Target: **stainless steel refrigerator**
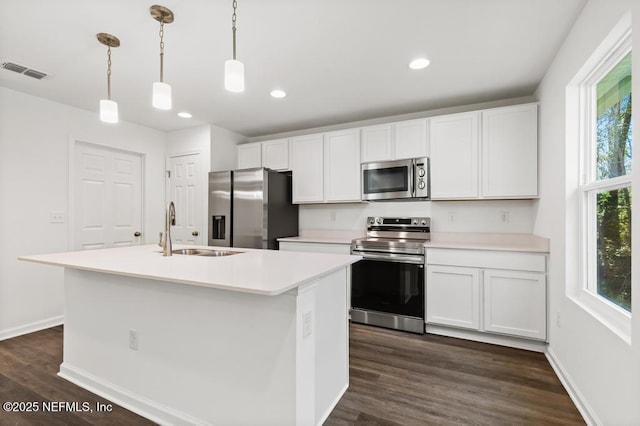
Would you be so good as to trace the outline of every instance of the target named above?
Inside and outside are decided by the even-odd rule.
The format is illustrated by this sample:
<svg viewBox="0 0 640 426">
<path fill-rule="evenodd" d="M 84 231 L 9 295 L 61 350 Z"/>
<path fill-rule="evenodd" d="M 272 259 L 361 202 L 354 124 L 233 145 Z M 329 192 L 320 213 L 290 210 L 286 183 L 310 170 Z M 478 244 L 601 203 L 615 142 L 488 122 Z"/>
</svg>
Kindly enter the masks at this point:
<svg viewBox="0 0 640 426">
<path fill-rule="evenodd" d="M 244 170 L 213 172 L 209 172 L 209 204 L 208 245 L 219 246 L 266 249 L 278 249 L 277 238 L 298 236 L 298 206 L 292 203 L 292 188 L 291 175 L 262 168 Z"/>
</svg>

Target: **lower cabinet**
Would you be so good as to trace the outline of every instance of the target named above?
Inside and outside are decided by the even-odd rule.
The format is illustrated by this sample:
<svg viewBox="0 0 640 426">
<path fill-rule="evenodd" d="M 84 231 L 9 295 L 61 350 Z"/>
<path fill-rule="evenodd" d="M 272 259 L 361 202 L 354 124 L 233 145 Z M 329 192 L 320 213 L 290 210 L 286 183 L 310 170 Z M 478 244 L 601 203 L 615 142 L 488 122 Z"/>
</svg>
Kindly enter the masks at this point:
<svg viewBox="0 0 640 426">
<path fill-rule="evenodd" d="M 439 249 L 431 249 L 427 251 L 426 292 L 426 323 L 476 331 L 546 341 L 546 256 L 542 254 Z"/>
</svg>

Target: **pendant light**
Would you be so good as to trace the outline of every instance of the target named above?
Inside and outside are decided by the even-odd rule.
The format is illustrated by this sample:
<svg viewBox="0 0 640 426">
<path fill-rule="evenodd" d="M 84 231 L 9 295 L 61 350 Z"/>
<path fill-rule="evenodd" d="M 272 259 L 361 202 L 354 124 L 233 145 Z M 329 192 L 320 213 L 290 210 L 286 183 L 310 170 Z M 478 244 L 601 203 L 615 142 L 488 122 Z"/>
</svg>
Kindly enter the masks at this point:
<svg viewBox="0 0 640 426">
<path fill-rule="evenodd" d="M 164 24 L 168 24 L 174 22 L 174 15 L 172 11 L 165 7 L 157 5 L 150 6 L 150 12 L 153 18 L 159 22 L 160 22 L 160 29 L 159 33 L 160 39 L 160 81 L 153 83 L 153 88 L 152 105 L 156 108 L 166 110 L 170 110 L 172 107 L 172 93 L 171 86 L 163 82 L 163 69 L 164 43 L 163 39 L 164 35 Z"/>
<path fill-rule="evenodd" d="M 100 100 L 100 120 L 107 123 L 118 123 L 118 106 L 116 102 L 111 100 L 111 48 L 120 46 L 120 42 L 118 38 L 108 33 L 98 33 L 97 36 L 98 41 L 107 47 L 107 99 Z"/>
<path fill-rule="evenodd" d="M 225 89 L 232 92 L 244 92 L 244 64 L 236 59 L 236 21 L 237 17 L 236 13 L 237 5 L 237 1 L 233 0 L 232 28 L 233 42 L 233 59 L 225 61 Z"/>
</svg>

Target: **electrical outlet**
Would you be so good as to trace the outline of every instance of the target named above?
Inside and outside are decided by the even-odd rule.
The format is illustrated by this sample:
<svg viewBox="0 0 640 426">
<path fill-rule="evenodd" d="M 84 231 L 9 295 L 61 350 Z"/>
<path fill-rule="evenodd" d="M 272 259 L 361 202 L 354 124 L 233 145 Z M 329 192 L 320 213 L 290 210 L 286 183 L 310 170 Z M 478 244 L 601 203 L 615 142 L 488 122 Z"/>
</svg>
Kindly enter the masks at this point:
<svg viewBox="0 0 640 426">
<path fill-rule="evenodd" d="M 331 211 L 329 215 L 330 216 L 330 220 L 331 222 L 335 222 L 336 220 L 336 213 L 335 211 Z"/>
<path fill-rule="evenodd" d="M 502 211 L 501 213 L 500 211 L 501 222 L 505 224 L 509 223 L 510 219 L 510 215 L 508 211 Z"/>
<path fill-rule="evenodd" d="M 308 311 L 303 314 L 303 337 L 305 338 L 311 335 L 312 333 L 312 311 Z"/>
<path fill-rule="evenodd" d="M 556 317 L 556 324 L 558 328 L 561 328 L 561 314 L 558 310 Z"/>
<path fill-rule="evenodd" d="M 50 223 L 65 223 L 65 213 L 61 211 L 54 211 L 50 212 Z"/>
<path fill-rule="evenodd" d="M 449 212 L 448 215 L 448 221 L 451 223 L 455 222 L 455 213 L 453 212 Z"/>
<path fill-rule="evenodd" d="M 135 329 L 130 329 L 129 332 L 129 348 L 133 350 L 138 350 L 138 333 Z"/>
</svg>

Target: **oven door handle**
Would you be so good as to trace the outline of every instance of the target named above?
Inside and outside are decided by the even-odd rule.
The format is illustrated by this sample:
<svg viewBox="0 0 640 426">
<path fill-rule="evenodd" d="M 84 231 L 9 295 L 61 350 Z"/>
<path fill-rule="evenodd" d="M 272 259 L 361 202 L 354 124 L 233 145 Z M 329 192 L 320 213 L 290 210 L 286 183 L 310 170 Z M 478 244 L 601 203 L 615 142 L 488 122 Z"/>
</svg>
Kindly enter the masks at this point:
<svg viewBox="0 0 640 426">
<path fill-rule="evenodd" d="M 415 256 L 399 254 L 375 254 L 371 253 L 359 252 L 354 251 L 352 254 L 357 255 L 361 255 L 364 259 L 368 260 L 389 262 L 402 263 L 416 264 L 422 266 L 424 265 L 424 256 Z"/>
</svg>

